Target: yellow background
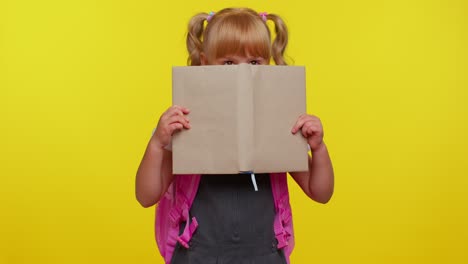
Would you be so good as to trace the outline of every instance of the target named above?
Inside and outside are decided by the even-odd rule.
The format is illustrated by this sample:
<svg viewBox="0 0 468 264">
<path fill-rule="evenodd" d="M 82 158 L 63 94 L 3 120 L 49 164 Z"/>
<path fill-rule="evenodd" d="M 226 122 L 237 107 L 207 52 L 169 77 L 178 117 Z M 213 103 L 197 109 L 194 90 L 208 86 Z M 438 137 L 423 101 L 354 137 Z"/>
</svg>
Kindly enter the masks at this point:
<svg viewBox="0 0 468 264">
<path fill-rule="evenodd" d="M 312 1 L 123 1 L 1 0 L 0 5 L 0 150 L 0 263 L 163 263 L 156 249 L 153 234 L 154 207 L 144 210 L 134 198 L 134 177 L 151 132 L 161 114 L 171 103 L 171 65 L 186 65 L 185 30 L 189 18 L 197 12 L 215 10 L 230 6 L 251 6 L 255 10 L 281 14 L 290 28 L 290 44 L 287 52 L 295 64 L 307 66 L 307 93 L 308 111 L 321 117 L 335 169 L 336 183 L 335 195 L 329 204 L 321 205 L 308 200 L 295 185 L 291 185 L 297 245 L 292 257 L 293 263 L 468 263 L 468 199 L 467 195 L 468 143 L 467 103 L 468 75 L 468 3 L 462 0 L 416 1 L 398 0 Z"/>
</svg>

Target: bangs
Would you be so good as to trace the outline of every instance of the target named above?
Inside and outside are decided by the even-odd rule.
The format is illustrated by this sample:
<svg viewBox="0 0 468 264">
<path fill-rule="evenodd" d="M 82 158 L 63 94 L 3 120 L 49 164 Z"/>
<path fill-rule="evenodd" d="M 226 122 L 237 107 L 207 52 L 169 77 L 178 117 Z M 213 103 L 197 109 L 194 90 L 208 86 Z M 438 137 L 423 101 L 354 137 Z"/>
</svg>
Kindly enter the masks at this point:
<svg viewBox="0 0 468 264">
<path fill-rule="evenodd" d="M 263 21 L 262 21 L 256 17 L 242 15 L 228 17 L 215 24 L 211 28 L 207 29 L 206 34 L 209 38 L 205 39 L 205 49 L 208 59 L 212 60 L 223 57 L 227 55 L 240 55 L 244 56 L 248 55 L 257 57 L 261 57 L 268 61 L 270 60 L 270 36 L 269 31 Z"/>
</svg>

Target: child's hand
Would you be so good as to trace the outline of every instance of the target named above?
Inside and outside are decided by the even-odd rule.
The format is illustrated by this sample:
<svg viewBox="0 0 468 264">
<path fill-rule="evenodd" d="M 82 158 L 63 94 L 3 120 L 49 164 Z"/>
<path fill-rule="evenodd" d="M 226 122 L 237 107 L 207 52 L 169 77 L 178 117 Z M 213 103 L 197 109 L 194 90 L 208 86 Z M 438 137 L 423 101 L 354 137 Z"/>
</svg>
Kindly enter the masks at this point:
<svg viewBox="0 0 468 264">
<path fill-rule="evenodd" d="M 306 139 L 312 151 L 319 149 L 323 142 L 323 134 L 324 136 L 322 125 L 320 120 L 318 117 L 306 114 L 302 114 L 298 119 L 293 127 L 291 133 L 296 134 L 300 129 L 302 134 Z"/>
<path fill-rule="evenodd" d="M 185 116 L 191 111 L 185 107 L 174 105 L 161 115 L 159 122 L 151 140 L 155 141 L 159 147 L 163 148 L 170 144 L 173 133 L 176 131 L 182 130 L 183 128 L 188 129 L 191 127 L 189 123 L 189 119 Z"/>
</svg>

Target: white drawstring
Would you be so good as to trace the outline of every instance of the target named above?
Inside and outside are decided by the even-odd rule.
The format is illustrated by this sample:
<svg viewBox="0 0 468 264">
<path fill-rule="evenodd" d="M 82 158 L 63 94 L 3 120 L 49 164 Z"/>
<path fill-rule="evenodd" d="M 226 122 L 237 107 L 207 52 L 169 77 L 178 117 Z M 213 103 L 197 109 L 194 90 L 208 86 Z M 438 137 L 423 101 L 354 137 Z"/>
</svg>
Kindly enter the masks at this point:
<svg viewBox="0 0 468 264">
<path fill-rule="evenodd" d="M 255 191 L 258 191 L 258 189 L 256 181 L 255 175 L 252 171 L 251 176 L 251 178 Z"/>
</svg>

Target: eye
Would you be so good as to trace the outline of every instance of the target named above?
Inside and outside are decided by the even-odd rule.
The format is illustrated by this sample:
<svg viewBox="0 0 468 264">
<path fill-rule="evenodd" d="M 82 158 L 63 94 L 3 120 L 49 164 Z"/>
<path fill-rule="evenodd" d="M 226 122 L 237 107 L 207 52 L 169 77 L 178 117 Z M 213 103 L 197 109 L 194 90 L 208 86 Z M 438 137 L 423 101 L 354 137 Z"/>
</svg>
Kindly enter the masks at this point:
<svg viewBox="0 0 468 264">
<path fill-rule="evenodd" d="M 249 62 L 249 64 L 255 65 L 259 65 L 263 63 L 262 62 L 263 60 L 258 58 L 256 59 L 251 59 Z"/>
<path fill-rule="evenodd" d="M 234 64 L 233 61 L 229 60 L 227 60 L 222 63 L 225 65 L 233 65 Z"/>
</svg>

